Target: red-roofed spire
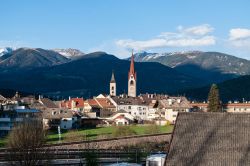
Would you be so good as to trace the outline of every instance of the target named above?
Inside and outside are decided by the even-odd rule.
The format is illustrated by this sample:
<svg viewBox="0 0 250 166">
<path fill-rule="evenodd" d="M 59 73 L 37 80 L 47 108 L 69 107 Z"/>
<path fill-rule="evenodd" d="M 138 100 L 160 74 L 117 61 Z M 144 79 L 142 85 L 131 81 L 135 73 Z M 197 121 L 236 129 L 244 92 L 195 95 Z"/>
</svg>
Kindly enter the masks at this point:
<svg viewBox="0 0 250 166">
<path fill-rule="evenodd" d="M 133 51 L 132 49 L 132 54 L 131 58 L 130 69 L 128 77 L 130 78 L 131 74 L 135 79 L 136 81 L 136 75 L 134 65 L 134 56 Z"/>
</svg>

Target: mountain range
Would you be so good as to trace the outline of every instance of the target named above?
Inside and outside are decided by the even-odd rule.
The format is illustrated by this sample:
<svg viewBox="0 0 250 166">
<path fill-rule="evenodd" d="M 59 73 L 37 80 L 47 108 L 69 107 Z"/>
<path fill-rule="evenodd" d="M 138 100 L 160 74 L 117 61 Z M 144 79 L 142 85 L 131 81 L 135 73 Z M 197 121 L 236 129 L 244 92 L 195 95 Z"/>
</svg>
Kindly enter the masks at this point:
<svg viewBox="0 0 250 166">
<path fill-rule="evenodd" d="M 58 96 L 80 95 L 85 97 L 95 95 L 99 93 L 108 93 L 110 79 L 112 70 L 114 70 L 117 82 L 117 89 L 119 94 L 127 91 L 127 80 L 130 62 L 126 60 L 119 59 L 112 55 L 101 52 L 96 52 L 94 53 L 87 54 L 77 59 L 66 62 L 64 60 L 59 64 L 49 66 L 45 65 L 41 67 L 26 68 L 24 65 L 20 66 L 18 70 L 14 70 L 8 66 L 4 68 L 8 72 L 1 72 L 0 75 L 1 80 L 0 82 L 0 86 L 9 89 L 17 89 L 22 91 L 40 93 Z M 138 77 L 138 92 L 144 93 L 149 92 L 163 93 L 172 92 L 182 89 L 195 87 L 204 85 L 201 81 L 181 73 L 171 68 L 158 63 L 153 62 L 151 63 L 136 63 L 135 65 Z M 26 63 L 26 60 L 17 62 L 20 63 Z M 13 55 L 9 57 L 11 59 Z"/>
<path fill-rule="evenodd" d="M 28 48 L 20 48 L 13 51 L 9 52 L 5 54 L 0 57 L 0 67 L 2 71 L 4 71 L 8 70 L 12 71 L 16 69 L 18 70 L 23 69 L 27 69 L 41 67 L 51 66 L 60 64 L 65 63 L 69 61 L 69 59 L 54 51 L 41 49 L 41 48 L 34 49 Z"/>
<path fill-rule="evenodd" d="M 47 95 L 58 97 L 78 96 L 89 97 L 102 93 L 108 93 L 111 74 L 112 70 L 114 70 L 117 83 L 118 94 L 127 91 L 127 80 L 129 67 L 129 63 L 128 59 L 120 59 L 104 52 L 97 52 L 85 54 L 78 50 L 74 49 L 59 49 L 49 50 L 38 48 L 20 48 L 14 49 L 0 49 L 0 89 L 12 89 L 30 93 L 41 93 Z M 174 95 L 183 94 L 192 99 L 202 100 L 206 98 L 211 83 L 218 83 L 220 88 L 223 100 L 243 98 L 248 98 L 244 92 L 248 92 L 248 86 L 244 86 L 245 90 L 240 93 L 236 93 L 241 86 L 236 86 L 236 83 L 240 85 L 247 85 L 250 80 L 250 76 L 244 76 L 250 74 L 250 61 L 235 57 L 234 56 L 216 52 L 211 52 L 189 51 L 191 52 L 157 53 L 140 52 L 135 54 L 135 66 L 138 78 L 138 93 L 169 93 Z"/>
<path fill-rule="evenodd" d="M 191 51 L 186 52 L 182 52 L 164 53 L 151 53 L 143 52 L 135 54 L 135 60 L 139 62 L 157 62 L 172 68 L 182 73 L 201 79 L 208 84 L 220 82 L 240 76 L 250 74 L 250 61 L 226 54 L 217 52 L 211 52 Z"/>
</svg>

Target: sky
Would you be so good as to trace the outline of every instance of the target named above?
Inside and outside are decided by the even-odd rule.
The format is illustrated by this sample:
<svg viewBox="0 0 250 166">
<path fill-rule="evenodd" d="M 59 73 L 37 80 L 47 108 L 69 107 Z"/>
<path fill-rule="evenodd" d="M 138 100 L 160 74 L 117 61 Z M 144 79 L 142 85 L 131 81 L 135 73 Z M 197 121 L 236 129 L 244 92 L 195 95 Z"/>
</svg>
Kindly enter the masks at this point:
<svg viewBox="0 0 250 166">
<path fill-rule="evenodd" d="M 205 51 L 216 51 L 231 54 L 238 57 L 250 59 L 250 0 L 21 0 L 2 0 L 0 3 L 0 48 L 5 47 L 26 47 L 50 49 L 59 48 L 74 48 L 79 49 L 85 53 L 89 53 L 95 51 L 104 51 L 122 58 L 127 57 L 131 54 L 132 49 L 136 52 L 142 51 L 153 52 L 157 52 L 190 51 L 194 50 Z"/>
</svg>

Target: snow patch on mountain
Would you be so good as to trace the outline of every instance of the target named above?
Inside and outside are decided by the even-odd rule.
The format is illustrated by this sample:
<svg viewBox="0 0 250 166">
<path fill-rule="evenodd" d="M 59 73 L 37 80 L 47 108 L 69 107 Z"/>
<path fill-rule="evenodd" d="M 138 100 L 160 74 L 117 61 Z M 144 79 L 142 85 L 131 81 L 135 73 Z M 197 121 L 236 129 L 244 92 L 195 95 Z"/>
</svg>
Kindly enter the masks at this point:
<svg viewBox="0 0 250 166">
<path fill-rule="evenodd" d="M 69 49 L 54 49 L 52 50 L 64 56 L 69 59 L 76 58 L 84 55 L 84 53 L 77 49 L 67 48 Z"/>
<path fill-rule="evenodd" d="M 13 50 L 13 49 L 9 47 L 4 47 L 6 48 L 0 48 L 0 57 L 4 55 L 12 52 Z"/>
</svg>

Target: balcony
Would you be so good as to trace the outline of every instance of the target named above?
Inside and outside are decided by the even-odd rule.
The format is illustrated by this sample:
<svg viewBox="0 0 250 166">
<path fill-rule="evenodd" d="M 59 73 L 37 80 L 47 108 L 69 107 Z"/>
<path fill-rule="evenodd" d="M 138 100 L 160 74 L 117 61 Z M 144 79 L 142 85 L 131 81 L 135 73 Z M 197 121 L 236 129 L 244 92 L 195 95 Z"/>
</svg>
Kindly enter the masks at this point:
<svg viewBox="0 0 250 166">
<path fill-rule="evenodd" d="M 10 122 L 12 120 L 9 118 L 0 118 L 0 122 Z"/>
</svg>

